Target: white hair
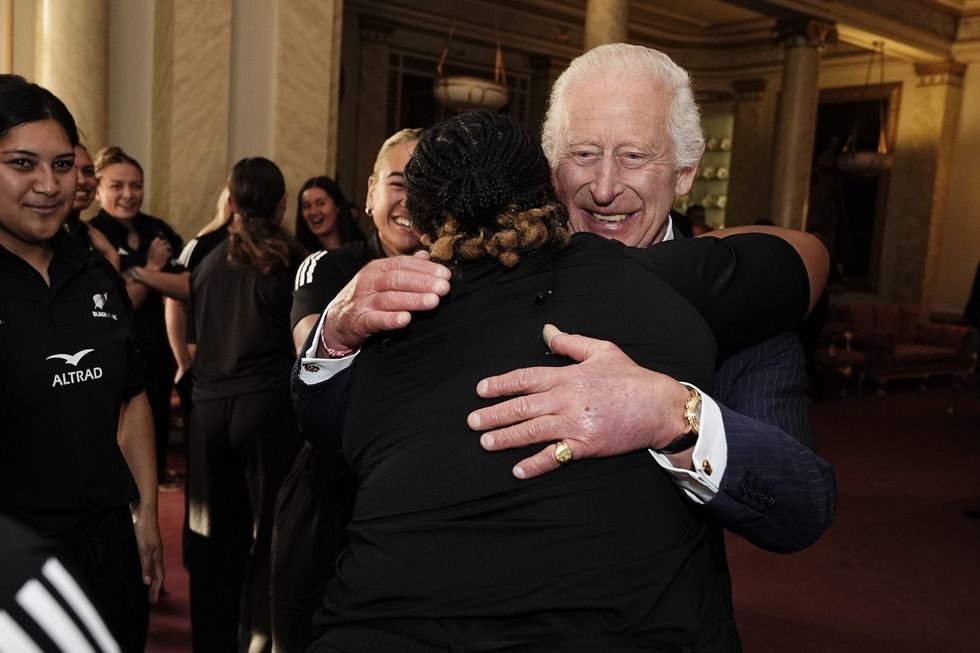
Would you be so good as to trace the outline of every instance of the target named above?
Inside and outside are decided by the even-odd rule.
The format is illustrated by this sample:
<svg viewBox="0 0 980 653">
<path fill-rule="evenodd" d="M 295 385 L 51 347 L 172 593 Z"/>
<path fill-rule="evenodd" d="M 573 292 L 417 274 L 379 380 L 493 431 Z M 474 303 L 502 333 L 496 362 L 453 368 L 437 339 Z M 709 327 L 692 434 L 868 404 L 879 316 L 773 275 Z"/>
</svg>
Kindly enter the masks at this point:
<svg viewBox="0 0 980 653">
<path fill-rule="evenodd" d="M 596 77 L 626 75 L 646 77 L 669 95 L 666 107 L 666 129 L 671 141 L 675 169 L 695 167 L 703 154 L 704 142 L 699 111 L 692 92 L 690 75 L 662 52 L 647 47 L 622 43 L 613 43 L 599 46 L 575 58 L 555 82 L 550 95 L 549 104 L 542 131 L 542 145 L 551 167 L 555 169 L 566 150 L 568 140 L 567 129 L 568 125 L 567 88 L 576 82 Z"/>
</svg>

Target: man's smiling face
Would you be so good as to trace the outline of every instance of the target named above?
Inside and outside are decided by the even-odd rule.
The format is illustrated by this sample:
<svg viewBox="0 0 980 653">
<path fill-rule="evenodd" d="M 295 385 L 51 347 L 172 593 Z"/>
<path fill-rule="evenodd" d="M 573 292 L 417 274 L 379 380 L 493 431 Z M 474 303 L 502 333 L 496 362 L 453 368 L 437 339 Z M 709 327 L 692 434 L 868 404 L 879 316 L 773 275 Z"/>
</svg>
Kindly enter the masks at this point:
<svg viewBox="0 0 980 653">
<path fill-rule="evenodd" d="M 568 208 L 571 230 L 591 232 L 635 246 L 644 247 L 663 240 L 668 214 L 676 195 L 687 194 L 694 180 L 697 167 L 675 170 L 673 147 L 666 128 L 666 111 L 668 98 L 659 85 L 642 78 L 612 74 L 595 78 L 583 78 L 566 88 L 566 130 L 563 151 L 553 175 L 558 198 Z"/>
</svg>

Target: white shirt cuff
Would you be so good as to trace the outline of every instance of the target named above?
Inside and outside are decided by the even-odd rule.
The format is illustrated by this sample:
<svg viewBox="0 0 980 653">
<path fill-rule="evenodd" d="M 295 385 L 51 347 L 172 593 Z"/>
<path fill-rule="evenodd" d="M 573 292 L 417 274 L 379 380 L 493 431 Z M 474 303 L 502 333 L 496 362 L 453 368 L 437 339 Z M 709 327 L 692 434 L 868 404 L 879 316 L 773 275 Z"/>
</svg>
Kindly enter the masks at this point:
<svg viewBox="0 0 980 653">
<path fill-rule="evenodd" d="M 313 337 L 310 348 L 303 353 L 298 378 L 300 382 L 306 385 L 314 385 L 328 380 L 349 367 L 353 362 L 359 351 L 358 350 L 347 356 L 340 358 L 317 358 L 316 354 L 319 343 L 319 337 Z M 327 313 L 332 303 L 323 311 L 312 333 L 319 334 Z"/>
<path fill-rule="evenodd" d="M 685 386 L 693 388 L 701 394 L 702 404 L 699 436 L 693 451 L 693 470 L 683 469 L 672 466 L 667 456 L 650 450 L 651 454 L 660 466 L 665 470 L 693 501 L 700 504 L 709 502 L 717 493 L 727 465 L 727 442 L 723 420 L 717 403 L 695 386 L 683 382 Z"/>
</svg>

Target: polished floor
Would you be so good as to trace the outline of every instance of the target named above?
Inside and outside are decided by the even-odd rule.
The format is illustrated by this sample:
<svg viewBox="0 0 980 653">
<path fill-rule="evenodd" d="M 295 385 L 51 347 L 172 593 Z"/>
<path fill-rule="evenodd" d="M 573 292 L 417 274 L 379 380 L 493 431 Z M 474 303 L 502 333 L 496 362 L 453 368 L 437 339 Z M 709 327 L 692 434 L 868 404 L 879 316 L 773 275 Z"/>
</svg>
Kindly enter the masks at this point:
<svg viewBox="0 0 980 653">
<path fill-rule="evenodd" d="M 740 629 L 746 653 L 920 653 L 937 651 L 980 652 L 977 619 L 980 596 L 980 520 L 966 515 L 980 508 L 980 403 L 975 386 L 959 391 L 953 414 L 947 412 L 952 403 L 949 385 L 939 383 L 922 390 L 915 384 L 895 384 L 882 396 L 870 390 L 843 397 L 834 391 L 812 408 L 820 452 L 836 466 L 839 491 L 837 522 L 817 544 L 802 553 L 784 556 L 762 552 L 736 537 L 729 537 L 729 553 Z M 153 610 L 148 652 L 167 653 L 190 650 L 186 573 L 180 563 L 180 525 L 183 513 L 183 494 L 178 491 L 160 495 L 168 569 L 167 594 Z"/>
</svg>

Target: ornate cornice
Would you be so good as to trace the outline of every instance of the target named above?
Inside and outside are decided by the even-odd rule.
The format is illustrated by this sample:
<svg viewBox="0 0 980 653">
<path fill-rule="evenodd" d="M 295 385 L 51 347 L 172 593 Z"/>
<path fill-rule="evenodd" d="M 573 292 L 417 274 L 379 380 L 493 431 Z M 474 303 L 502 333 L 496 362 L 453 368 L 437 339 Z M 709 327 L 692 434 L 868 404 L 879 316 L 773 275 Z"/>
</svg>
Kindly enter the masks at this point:
<svg viewBox="0 0 980 653">
<path fill-rule="evenodd" d="M 768 82 L 767 78 L 755 78 L 749 79 L 734 80 L 731 85 L 735 93 L 735 97 L 737 101 L 758 101 L 764 98 Z"/>
<path fill-rule="evenodd" d="M 779 19 L 773 31 L 773 39 L 786 48 L 801 47 L 812 47 L 821 48 L 836 43 L 838 34 L 834 23 L 804 16 Z"/>
<path fill-rule="evenodd" d="M 962 87 L 963 78 L 966 70 L 966 65 L 955 61 L 920 63 L 914 66 L 916 74 L 920 77 L 919 82 L 919 87 L 932 86 L 945 86 Z"/>
<path fill-rule="evenodd" d="M 358 18 L 358 24 L 360 31 L 360 36 L 363 41 L 367 41 L 383 43 L 390 43 L 393 32 L 397 25 L 392 21 L 369 15 L 361 14 Z"/>
</svg>

